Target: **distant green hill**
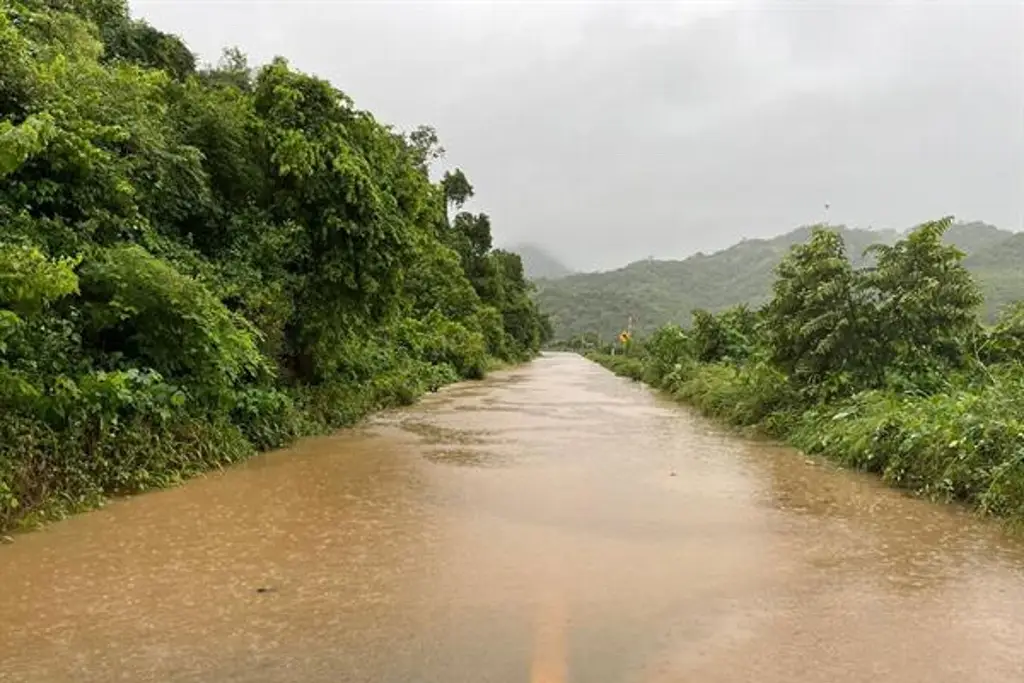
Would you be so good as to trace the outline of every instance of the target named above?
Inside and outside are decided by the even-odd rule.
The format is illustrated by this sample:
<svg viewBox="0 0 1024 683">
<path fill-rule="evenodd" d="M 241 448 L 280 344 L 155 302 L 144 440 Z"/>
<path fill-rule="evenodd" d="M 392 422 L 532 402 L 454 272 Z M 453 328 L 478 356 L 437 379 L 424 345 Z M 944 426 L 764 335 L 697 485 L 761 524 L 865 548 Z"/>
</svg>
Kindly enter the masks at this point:
<svg viewBox="0 0 1024 683">
<path fill-rule="evenodd" d="M 1000 308 L 1013 301 L 1024 298 L 1024 233 L 1015 233 L 1002 240 L 971 252 L 965 263 L 978 279 L 986 299 L 985 314 L 990 318 L 996 314 Z"/>
<path fill-rule="evenodd" d="M 637 331 L 648 332 L 669 321 L 688 324 L 692 309 L 701 308 L 716 311 L 741 302 L 759 305 L 769 297 L 775 267 L 790 247 L 807 239 L 811 228 L 801 228 L 775 238 L 745 240 L 726 249 L 708 255 L 700 253 L 683 260 L 640 260 L 615 271 L 576 274 L 556 279 L 538 280 L 537 299 L 542 309 L 551 315 L 556 338 L 563 339 L 586 332 L 596 332 L 608 338 L 622 330 L 632 315 Z M 969 254 L 967 265 L 975 274 L 986 296 L 985 316 L 990 317 L 1003 305 L 1024 295 L 1024 235 L 1002 230 L 984 223 L 955 224 L 946 235 L 947 240 Z M 860 264 L 866 247 L 876 243 L 893 243 L 899 236 L 899 232 L 841 228 L 852 262 Z"/>
<path fill-rule="evenodd" d="M 570 275 L 573 271 L 541 247 L 531 244 L 520 244 L 509 249 L 519 254 L 522 260 L 525 274 L 529 278 L 534 280 L 542 278 L 555 279 Z"/>
</svg>

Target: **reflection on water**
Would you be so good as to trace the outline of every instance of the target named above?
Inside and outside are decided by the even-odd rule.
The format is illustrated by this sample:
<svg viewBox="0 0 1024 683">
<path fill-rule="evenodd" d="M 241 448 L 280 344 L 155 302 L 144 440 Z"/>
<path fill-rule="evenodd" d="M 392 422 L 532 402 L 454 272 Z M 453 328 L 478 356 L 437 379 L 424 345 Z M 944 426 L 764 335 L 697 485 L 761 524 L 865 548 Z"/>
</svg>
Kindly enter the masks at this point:
<svg viewBox="0 0 1024 683">
<path fill-rule="evenodd" d="M 557 354 L 482 382 L 451 387 L 410 408 L 382 415 L 358 429 L 305 443 L 169 491 L 137 497 L 24 536 L 0 552 L 0 681 L 363 681 L 656 683 L 661 681 L 998 682 L 1024 680 L 1024 546 L 958 509 L 929 505 L 770 443 L 742 439 L 577 357 Z"/>
</svg>

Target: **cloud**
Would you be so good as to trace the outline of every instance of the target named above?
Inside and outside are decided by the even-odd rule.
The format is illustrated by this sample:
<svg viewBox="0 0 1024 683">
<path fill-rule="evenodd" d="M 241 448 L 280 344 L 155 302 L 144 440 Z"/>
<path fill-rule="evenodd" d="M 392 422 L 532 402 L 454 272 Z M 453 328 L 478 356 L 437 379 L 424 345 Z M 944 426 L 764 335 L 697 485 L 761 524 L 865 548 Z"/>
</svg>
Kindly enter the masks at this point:
<svg viewBox="0 0 1024 683">
<path fill-rule="evenodd" d="M 654 2 L 193 2 L 136 0 L 132 9 L 163 29 L 178 33 L 209 61 L 226 45 L 238 45 L 260 62 L 282 53 L 297 67 L 328 78 L 380 118 L 406 128 L 425 122 L 436 126 L 449 153 L 447 162 L 465 168 L 478 191 L 474 207 L 491 213 L 499 242 L 537 242 L 579 268 L 616 266 L 649 255 L 672 257 L 723 247 L 741 238 L 776 234 L 821 217 L 823 202 L 832 202 L 832 219 L 862 226 L 903 227 L 946 213 L 1021 228 L 1024 190 L 1024 4 L 1011 2 Z"/>
</svg>

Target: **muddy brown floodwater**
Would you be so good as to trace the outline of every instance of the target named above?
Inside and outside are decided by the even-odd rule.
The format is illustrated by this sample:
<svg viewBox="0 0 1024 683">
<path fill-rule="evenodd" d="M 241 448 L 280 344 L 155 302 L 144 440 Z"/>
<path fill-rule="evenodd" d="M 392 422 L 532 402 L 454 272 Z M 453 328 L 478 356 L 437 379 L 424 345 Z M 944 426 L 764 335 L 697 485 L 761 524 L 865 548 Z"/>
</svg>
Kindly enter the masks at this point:
<svg viewBox="0 0 1024 683">
<path fill-rule="evenodd" d="M 139 496 L 17 538 L 0 549 L 0 681 L 335 682 L 339 681 L 509 683 L 807 682 L 994 683 L 1024 681 L 1024 544 L 961 511 L 906 498 L 868 478 L 810 462 L 790 449 L 732 435 L 689 411 L 576 356 L 555 354 L 482 382 L 460 385 L 331 437 L 312 440 L 168 491 Z"/>
</svg>

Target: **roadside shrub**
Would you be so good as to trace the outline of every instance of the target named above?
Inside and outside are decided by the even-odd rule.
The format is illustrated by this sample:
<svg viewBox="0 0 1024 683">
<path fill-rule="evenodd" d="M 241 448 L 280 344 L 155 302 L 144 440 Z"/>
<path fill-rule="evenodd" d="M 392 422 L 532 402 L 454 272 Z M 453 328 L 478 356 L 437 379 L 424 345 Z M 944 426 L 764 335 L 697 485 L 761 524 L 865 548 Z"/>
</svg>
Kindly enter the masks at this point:
<svg viewBox="0 0 1024 683">
<path fill-rule="evenodd" d="M 458 376 L 470 379 L 478 379 L 484 376 L 488 362 L 488 357 L 485 340 L 482 333 L 468 329 L 460 323 L 445 318 L 436 313 L 432 313 L 422 320 L 404 319 L 396 330 L 395 335 L 398 342 L 411 358 L 425 361 L 430 364 L 438 365 L 446 364 L 454 368 Z"/>
<path fill-rule="evenodd" d="M 0 423 L 0 528 L 55 518 L 95 505 L 107 494 L 127 494 L 170 485 L 190 476 L 240 460 L 253 452 L 252 446 L 237 429 L 224 421 L 184 420 L 161 423 L 140 415 L 128 420 L 112 422 L 96 420 L 77 422 L 65 429 L 55 429 L 40 421 L 8 415 Z"/>
<path fill-rule="evenodd" d="M 984 360 L 990 363 L 997 363 L 1018 362 L 1024 359 L 1024 302 L 1018 302 L 1011 305 L 1001 312 L 994 326 L 985 336 L 981 343 Z"/>
<path fill-rule="evenodd" d="M 640 358 L 618 355 L 590 354 L 588 357 L 604 365 L 617 374 L 638 381 L 643 379 L 645 367 L 643 362 Z"/>
<path fill-rule="evenodd" d="M 171 265 L 155 257 L 135 244 L 104 250 L 81 268 L 81 283 L 88 319 L 86 330 L 105 353 L 135 358 L 168 377 L 184 377 L 194 383 L 228 388 L 243 378 L 267 374 L 269 370 L 256 344 L 255 330 L 241 317 L 233 314 L 201 283 L 180 273 Z"/>
<path fill-rule="evenodd" d="M 254 447 L 260 450 L 266 450 L 286 445 L 303 434 L 307 429 L 303 416 L 290 395 L 274 388 L 248 387 L 235 393 L 233 406 L 230 415 L 231 420 Z"/>
<path fill-rule="evenodd" d="M 1017 497 L 1022 491 L 1017 479 L 1024 463 L 1024 423 L 1015 404 L 1021 395 L 1008 399 L 1003 388 L 991 387 L 981 392 L 961 391 L 924 397 L 905 396 L 883 391 L 868 392 L 841 406 L 821 409 L 808 414 L 794 434 L 794 442 L 807 451 L 824 454 L 846 465 L 881 474 L 887 482 L 935 499 L 963 501 L 997 515 L 1016 515 L 1023 511 L 1024 499 Z"/>
</svg>

